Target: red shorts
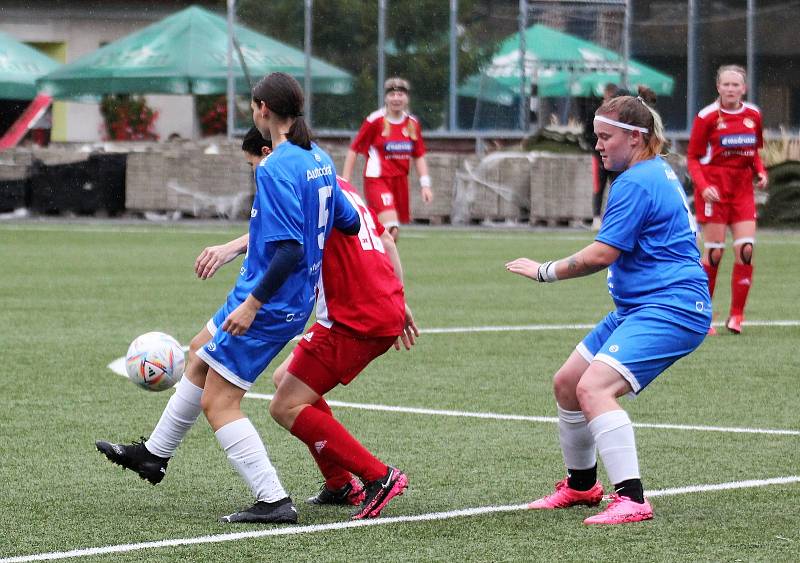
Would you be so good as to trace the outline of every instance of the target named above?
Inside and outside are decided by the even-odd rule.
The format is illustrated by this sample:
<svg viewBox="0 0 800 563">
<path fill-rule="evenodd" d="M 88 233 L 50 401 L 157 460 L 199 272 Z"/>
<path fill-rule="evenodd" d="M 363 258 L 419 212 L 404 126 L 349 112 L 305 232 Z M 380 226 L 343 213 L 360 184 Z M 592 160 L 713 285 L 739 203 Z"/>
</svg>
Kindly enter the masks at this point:
<svg viewBox="0 0 800 563">
<path fill-rule="evenodd" d="M 695 209 L 698 223 L 714 223 L 728 225 L 745 221 L 756 221 L 756 210 L 754 198 L 753 175 L 751 169 L 714 166 L 705 166 L 703 170 L 704 176 L 710 184 L 716 186 L 720 194 L 721 201 L 713 203 L 706 202 L 702 197 L 701 193 L 695 191 Z"/>
<path fill-rule="evenodd" d="M 293 352 L 293 358 L 288 367 L 288 371 L 319 394 L 323 395 L 340 384 L 346 385 L 356 377 L 371 361 L 384 353 L 394 344 L 396 337 L 357 338 L 340 332 L 333 331 L 316 322 L 305 334 Z"/>
<path fill-rule="evenodd" d="M 367 205 L 378 215 L 385 211 L 396 211 L 400 223 L 410 223 L 410 217 L 408 176 L 393 176 L 378 178 L 364 178 L 364 189 Z"/>
</svg>

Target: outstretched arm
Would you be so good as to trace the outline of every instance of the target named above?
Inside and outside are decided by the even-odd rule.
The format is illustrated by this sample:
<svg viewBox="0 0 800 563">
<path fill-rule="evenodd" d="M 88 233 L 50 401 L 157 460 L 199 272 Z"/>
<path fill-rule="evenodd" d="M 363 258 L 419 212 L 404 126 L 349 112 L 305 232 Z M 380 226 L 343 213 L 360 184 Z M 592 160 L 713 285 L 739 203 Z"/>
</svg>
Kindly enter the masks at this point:
<svg viewBox="0 0 800 563">
<path fill-rule="evenodd" d="M 541 263 L 527 258 L 519 258 L 506 264 L 507 270 L 540 282 L 549 282 L 586 276 L 601 271 L 613 263 L 620 256 L 620 250 L 604 243 L 596 241 L 571 256 L 560 260 Z"/>
<path fill-rule="evenodd" d="M 357 157 L 357 153 L 351 149 L 348 149 L 345 159 L 341 176 L 347 181 L 350 182 Z"/>
<path fill-rule="evenodd" d="M 238 256 L 246 252 L 250 235 L 246 234 L 238 238 L 221 245 L 206 247 L 197 258 L 194 267 L 197 277 L 204 280 L 212 277 L 218 269 Z"/>
</svg>

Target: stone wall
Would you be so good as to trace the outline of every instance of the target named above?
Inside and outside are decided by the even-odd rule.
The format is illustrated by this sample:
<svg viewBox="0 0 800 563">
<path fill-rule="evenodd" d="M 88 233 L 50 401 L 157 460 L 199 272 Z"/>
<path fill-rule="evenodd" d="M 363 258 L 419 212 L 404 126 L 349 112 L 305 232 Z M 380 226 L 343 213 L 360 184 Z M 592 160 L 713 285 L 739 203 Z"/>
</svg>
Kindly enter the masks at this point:
<svg viewBox="0 0 800 563">
<path fill-rule="evenodd" d="M 495 151 L 481 158 L 473 154 L 435 152 L 426 154 L 435 200 L 429 204 L 422 204 L 417 176 L 413 166 L 409 179 L 412 217 L 414 221 L 435 224 L 449 223 L 470 224 L 485 222 L 529 222 L 533 224 L 572 224 L 591 220 L 591 157 L 587 154 L 559 154 L 539 152 Z M 108 144 L 100 146 L 55 147 L 50 149 L 17 149 L 0 153 L 0 180 L 23 178 L 35 158 L 49 165 L 85 160 L 92 151 L 127 152 L 125 195 L 125 212 L 139 214 L 152 212 L 201 217 L 245 218 L 248 214 L 255 188 L 251 171 L 244 159 L 238 141 L 228 142 L 222 138 L 201 143 L 189 142 Z M 331 154 L 338 170 L 342 170 L 347 149 L 345 144 L 323 143 L 322 147 Z M 352 182 L 362 191 L 363 157 L 359 157 Z"/>
</svg>

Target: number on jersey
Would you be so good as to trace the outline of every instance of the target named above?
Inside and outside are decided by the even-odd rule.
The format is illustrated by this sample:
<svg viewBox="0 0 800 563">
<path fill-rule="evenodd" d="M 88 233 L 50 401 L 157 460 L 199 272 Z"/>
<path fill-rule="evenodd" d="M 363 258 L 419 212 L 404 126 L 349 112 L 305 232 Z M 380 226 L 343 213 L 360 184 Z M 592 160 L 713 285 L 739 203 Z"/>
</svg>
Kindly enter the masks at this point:
<svg viewBox="0 0 800 563">
<path fill-rule="evenodd" d="M 364 250 L 376 250 L 382 253 L 386 253 L 384 247 L 379 235 L 377 233 L 376 225 L 371 213 L 367 209 L 365 204 L 359 195 L 354 193 L 343 190 L 343 193 L 348 199 L 360 217 L 361 227 L 358 235 L 361 245 Z"/>
</svg>

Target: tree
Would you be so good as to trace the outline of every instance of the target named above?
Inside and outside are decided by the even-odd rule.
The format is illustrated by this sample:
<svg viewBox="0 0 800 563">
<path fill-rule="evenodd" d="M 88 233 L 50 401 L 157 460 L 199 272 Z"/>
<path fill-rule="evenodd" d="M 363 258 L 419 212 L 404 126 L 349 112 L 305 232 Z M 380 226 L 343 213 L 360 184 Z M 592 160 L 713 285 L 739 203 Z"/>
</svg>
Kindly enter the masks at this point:
<svg viewBox="0 0 800 563">
<path fill-rule="evenodd" d="M 376 109 L 377 83 L 378 0 L 316 0 L 313 10 L 313 54 L 352 73 L 354 77 L 354 92 L 348 96 L 314 95 L 314 120 L 315 127 L 357 129 L 365 115 Z M 387 2 L 387 43 L 386 76 L 400 75 L 412 82 L 412 111 L 419 116 L 425 129 L 437 128 L 447 123 L 449 72 L 449 3 L 442 0 L 417 0 L 413 3 L 394 1 Z M 304 33 L 304 4 L 296 0 L 238 0 L 237 16 L 240 23 L 302 50 Z M 470 30 L 482 21 L 473 8 L 477 0 L 459 0 L 459 77 L 465 77 L 475 72 L 490 56 L 490 50 L 476 47 Z"/>
</svg>

